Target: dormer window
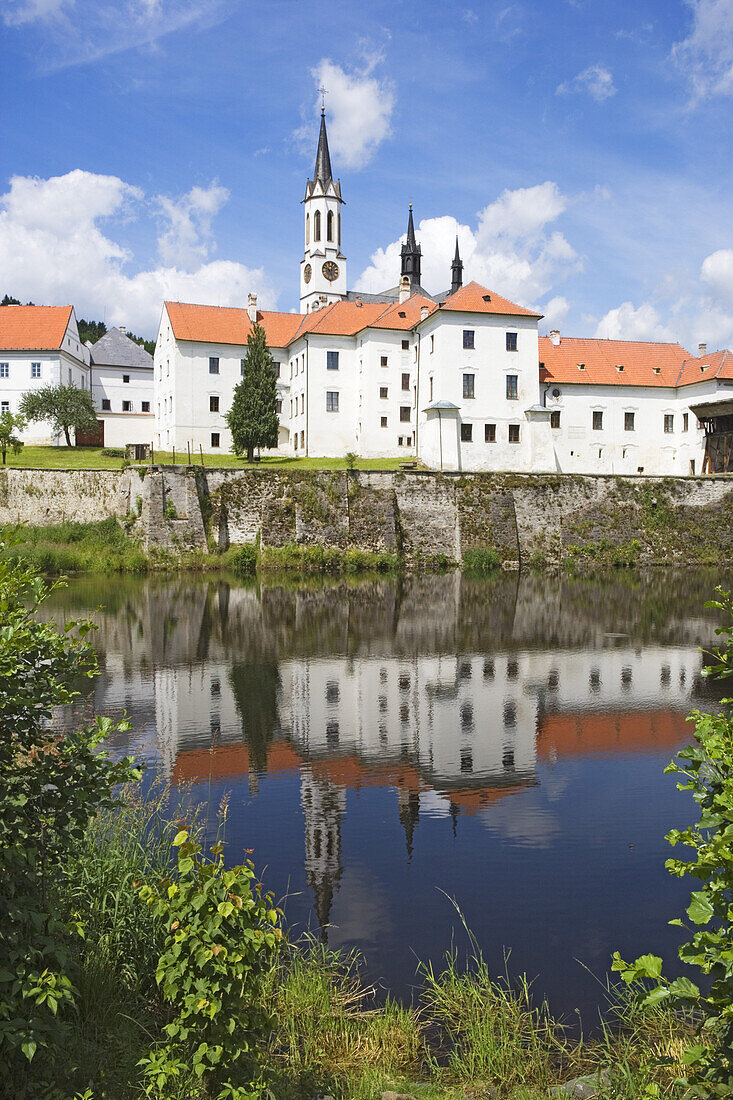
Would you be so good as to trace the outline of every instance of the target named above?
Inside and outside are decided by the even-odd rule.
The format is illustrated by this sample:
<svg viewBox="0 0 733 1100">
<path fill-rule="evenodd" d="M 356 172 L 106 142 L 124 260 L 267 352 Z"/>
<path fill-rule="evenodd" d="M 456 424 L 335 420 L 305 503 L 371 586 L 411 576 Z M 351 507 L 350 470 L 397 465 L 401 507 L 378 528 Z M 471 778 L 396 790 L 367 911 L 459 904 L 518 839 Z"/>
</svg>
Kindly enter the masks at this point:
<svg viewBox="0 0 733 1100">
<path fill-rule="evenodd" d="M 657 367 L 653 367 L 653 371 L 655 375 L 660 375 L 661 373 L 661 368 Z"/>
<path fill-rule="evenodd" d="M 482 300 L 485 302 L 490 302 L 491 298 L 490 294 L 486 294 L 482 296 Z"/>
<path fill-rule="evenodd" d="M 584 363 L 578 363 L 576 368 L 580 371 L 584 371 L 586 368 Z"/>
<path fill-rule="evenodd" d="M 622 364 L 617 364 L 616 367 L 617 372 L 621 373 L 624 372 L 624 365 Z"/>
<path fill-rule="evenodd" d="M 703 372 L 708 369 L 709 365 L 710 364 L 704 364 L 706 365 L 701 365 L 700 369 L 702 373 Z"/>
</svg>

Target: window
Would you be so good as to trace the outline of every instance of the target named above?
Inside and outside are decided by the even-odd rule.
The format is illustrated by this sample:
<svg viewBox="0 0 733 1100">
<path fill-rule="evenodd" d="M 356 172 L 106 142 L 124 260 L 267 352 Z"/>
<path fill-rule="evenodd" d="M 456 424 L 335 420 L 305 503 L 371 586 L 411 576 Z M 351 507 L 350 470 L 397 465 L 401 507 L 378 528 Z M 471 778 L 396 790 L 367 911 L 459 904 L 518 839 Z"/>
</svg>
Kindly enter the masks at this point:
<svg viewBox="0 0 733 1100">
<path fill-rule="evenodd" d="M 429 400 L 432 401 L 433 399 L 434 380 L 432 374 L 429 378 Z"/>
<path fill-rule="evenodd" d="M 335 391 L 326 391 L 326 412 L 339 412 L 339 393 Z"/>
<path fill-rule="evenodd" d="M 635 430 L 635 412 L 625 412 L 624 417 L 624 430 L 630 432 Z"/>
<path fill-rule="evenodd" d="M 412 436 L 407 435 L 406 440 L 406 444 L 408 447 L 412 445 Z"/>
<path fill-rule="evenodd" d="M 388 398 L 388 387 L 384 386 L 379 388 L 379 393 L 380 399 L 384 400 Z"/>
<path fill-rule="evenodd" d="M 132 405 L 131 401 L 127 400 L 122 402 L 122 412 L 132 412 Z"/>
<path fill-rule="evenodd" d="M 388 425 L 388 420 L 387 416 L 381 416 L 380 419 L 380 426 L 385 429 Z"/>
<path fill-rule="evenodd" d="M 333 241 L 334 221 L 334 216 L 332 211 L 327 212 L 327 241 Z"/>
<path fill-rule="evenodd" d="M 300 435 L 300 439 L 301 449 L 305 449 L 305 434 L 304 430 L 301 430 Z"/>
<path fill-rule="evenodd" d="M 32 362 L 31 365 L 31 378 L 35 379 L 39 379 L 41 376 L 41 362 Z"/>
<path fill-rule="evenodd" d="M 130 376 L 126 374 L 124 374 L 122 378 L 123 383 L 125 384 L 129 384 L 130 380 Z"/>
<path fill-rule="evenodd" d="M 3 400 L 0 404 L 0 412 L 5 413 L 10 411 L 10 405 L 8 400 Z"/>
<path fill-rule="evenodd" d="M 9 378 L 9 363 L 5 362 L 0 363 L 0 378 Z"/>
<path fill-rule="evenodd" d="M 475 396 L 475 374 L 463 374 L 463 399 L 473 399 Z"/>
<path fill-rule="evenodd" d="M 432 354 L 434 351 L 434 334 L 431 334 L 430 339 L 430 353 Z"/>
<path fill-rule="evenodd" d="M 688 431 L 689 423 L 689 413 L 683 413 L 682 420 L 682 431 L 684 432 Z"/>
<path fill-rule="evenodd" d="M 305 411 L 305 393 L 301 394 L 301 415 L 304 415 Z"/>
<path fill-rule="evenodd" d="M 411 418 L 411 410 L 409 406 L 401 406 L 400 409 L 400 422 L 405 422 L 409 423 Z"/>
<path fill-rule="evenodd" d="M 141 411 L 144 413 L 150 413 L 150 401 L 143 401 L 141 405 Z"/>
<path fill-rule="evenodd" d="M 401 378 L 401 387 L 403 391 L 409 391 L 410 387 L 410 373 L 402 373 Z"/>
<path fill-rule="evenodd" d="M 381 367 L 387 367 L 388 365 L 388 356 L 384 355 L 383 354 L 380 358 L 380 363 Z"/>
<path fill-rule="evenodd" d="M 217 375 L 219 374 L 219 357 L 209 357 L 209 373 Z M 244 366 L 244 361 L 242 361 L 242 369 Z"/>
<path fill-rule="evenodd" d="M 298 451 L 298 438 L 297 433 L 295 433 L 294 438 L 294 450 Z"/>
<path fill-rule="evenodd" d="M 516 375 L 510 374 L 506 376 L 506 396 L 507 400 L 516 400 L 518 397 L 518 376 Z"/>
<path fill-rule="evenodd" d="M 280 362 L 273 362 L 273 369 L 275 378 L 278 379 L 281 377 L 281 366 Z"/>
<path fill-rule="evenodd" d="M 219 413 L 219 404 L 220 400 L 219 396 L 211 395 L 209 399 L 209 408 L 210 412 Z"/>
<path fill-rule="evenodd" d="M 674 432 L 674 418 L 673 414 L 664 414 L 664 432 L 668 434 Z"/>
<path fill-rule="evenodd" d="M 404 444 L 404 437 L 399 435 L 398 440 L 398 446 L 403 446 Z"/>
<path fill-rule="evenodd" d="M 102 399 L 101 405 L 102 407 L 102 411 L 111 411 L 111 403 L 109 399 Z"/>
<path fill-rule="evenodd" d="M 321 215 L 320 211 L 316 211 L 314 215 L 313 224 L 314 231 L 313 234 L 314 241 L 320 241 L 321 237 Z"/>
<path fill-rule="evenodd" d="M 244 376 L 245 368 L 245 361 L 243 358 L 240 362 L 240 376 Z M 291 362 L 290 371 L 291 379 L 293 373 L 292 366 Z"/>
<path fill-rule="evenodd" d="M 276 414 L 279 415 L 282 413 L 282 403 L 283 405 L 282 399 L 277 398 L 276 403 Z"/>
<path fill-rule="evenodd" d="M 506 351 L 513 352 L 517 351 L 517 332 L 506 332 Z"/>
<path fill-rule="evenodd" d="M 409 339 L 403 339 L 401 342 L 401 346 L 403 351 L 405 351 L 409 350 Z"/>
<path fill-rule="evenodd" d="M 305 242 L 307 246 L 310 242 L 310 215 L 306 213 L 305 226 Z"/>
<path fill-rule="evenodd" d="M 463 330 L 463 349 L 473 349 L 475 345 L 474 344 L 474 339 L 475 335 L 474 330 Z"/>
<path fill-rule="evenodd" d="M 211 432 L 211 448 L 218 448 L 220 445 L 220 433 L 216 432 Z"/>
<path fill-rule="evenodd" d="M 520 426 L 517 424 L 513 425 L 511 423 L 508 427 L 508 443 L 520 443 Z"/>
<path fill-rule="evenodd" d="M 327 351 L 327 370 L 339 370 L 339 351 Z"/>
<path fill-rule="evenodd" d="M 492 443 L 496 441 L 496 425 L 493 423 L 486 423 L 485 426 L 485 442 L 490 442 Z"/>
<path fill-rule="evenodd" d="M 461 423 L 461 442 L 472 442 L 473 440 L 472 431 L 473 425 L 470 423 Z"/>
<path fill-rule="evenodd" d="M 559 410 L 555 410 L 551 412 L 550 421 L 550 427 L 553 429 L 560 429 L 560 421 L 561 415 Z"/>
<path fill-rule="evenodd" d="M 68 371 L 68 385 L 72 385 L 72 370 L 69 366 Z"/>
<path fill-rule="evenodd" d="M 592 414 L 592 426 L 593 430 L 602 430 L 603 426 L 603 411 L 594 410 Z"/>
</svg>

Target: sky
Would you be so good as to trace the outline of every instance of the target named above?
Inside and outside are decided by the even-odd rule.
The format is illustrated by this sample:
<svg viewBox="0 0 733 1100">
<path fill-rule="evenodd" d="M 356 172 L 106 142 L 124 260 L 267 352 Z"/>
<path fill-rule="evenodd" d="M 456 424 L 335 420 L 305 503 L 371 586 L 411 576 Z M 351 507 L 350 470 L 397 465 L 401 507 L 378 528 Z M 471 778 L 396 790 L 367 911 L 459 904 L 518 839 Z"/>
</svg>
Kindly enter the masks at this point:
<svg viewBox="0 0 733 1100">
<path fill-rule="evenodd" d="M 544 314 L 540 332 L 556 327 L 567 335 L 680 341 L 689 349 L 733 346 L 733 0 L 467 0 L 467 4 L 432 0 L 268 0 L 0 0 L 0 293 L 42 304 L 72 304 L 81 315 L 154 337 L 164 298 L 240 307 L 256 291 L 261 308 L 296 310 L 303 243 L 303 192 L 315 158 L 321 86 L 325 87 L 332 164 L 345 200 L 342 241 L 351 288 L 378 291 L 398 281 L 400 245 L 411 200 L 423 253 L 423 283 L 432 293 L 447 289 L 457 233 L 465 277 Z"/>
</svg>

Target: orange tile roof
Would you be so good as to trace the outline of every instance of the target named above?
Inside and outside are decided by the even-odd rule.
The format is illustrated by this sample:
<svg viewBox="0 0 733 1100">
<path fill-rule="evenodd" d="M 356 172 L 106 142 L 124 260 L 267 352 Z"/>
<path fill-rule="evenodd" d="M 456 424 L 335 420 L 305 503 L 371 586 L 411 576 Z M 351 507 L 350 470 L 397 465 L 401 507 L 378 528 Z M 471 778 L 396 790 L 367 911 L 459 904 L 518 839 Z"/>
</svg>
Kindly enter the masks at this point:
<svg viewBox="0 0 733 1100">
<path fill-rule="evenodd" d="M 434 301 L 420 294 L 414 294 L 403 303 L 397 302 L 390 305 L 384 311 L 370 326 L 376 328 L 387 328 L 400 330 L 413 328 L 421 318 L 421 310 L 425 307 L 432 313 L 439 307 Z"/>
<path fill-rule="evenodd" d="M 0 350 L 55 350 L 61 347 L 72 313 L 72 306 L 55 306 L 10 305 L 0 307 Z"/>
<path fill-rule="evenodd" d="M 727 350 L 721 350 L 708 355 L 687 359 L 684 365 L 677 385 L 688 385 L 711 379 L 733 379 L 733 354 Z"/>
<path fill-rule="evenodd" d="M 546 715 L 541 719 L 537 740 L 538 757 L 545 758 L 554 754 L 559 756 L 586 755 L 593 753 L 673 751 L 690 740 L 690 727 L 685 713 L 666 710 L 617 713 L 585 714 L 574 713 Z"/>
<path fill-rule="evenodd" d="M 527 316 L 539 319 L 542 315 L 518 305 L 473 281 L 471 281 L 447 298 L 442 305 L 443 310 L 474 312 L 490 314 Z"/>
<path fill-rule="evenodd" d="M 179 340 L 240 345 L 245 345 L 252 326 L 246 309 L 238 307 L 221 307 L 175 302 L 165 302 L 175 338 Z M 269 347 L 283 348 L 291 341 L 303 319 L 302 315 L 269 311 L 258 311 L 257 320 L 265 330 Z"/>
<path fill-rule="evenodd" d="M 302 323 L 296 334 L 300 337 L 308 333 L 319 333 L 329 335 L 351 336 L 372 324 L 385 310 L 385 303 L 359 303 L 355 301 L 339 301 L 308 314 L 302 319 Z"/>
<path fill-rule="evenodd" d="M 539 341 L 540 381 L 550 383 L 555 382 L 569 384 L 620 384 L 632 386 L 675 387 L 689 353 L 678 343 L 645 342 L 564 337 L 556 347 L 548 337 L 541 337 Z M 579 369 L 579 364 L 584 364 L 584 369 Z M 623 372 L 617 369 L 623 365 Z"/>
</svg>

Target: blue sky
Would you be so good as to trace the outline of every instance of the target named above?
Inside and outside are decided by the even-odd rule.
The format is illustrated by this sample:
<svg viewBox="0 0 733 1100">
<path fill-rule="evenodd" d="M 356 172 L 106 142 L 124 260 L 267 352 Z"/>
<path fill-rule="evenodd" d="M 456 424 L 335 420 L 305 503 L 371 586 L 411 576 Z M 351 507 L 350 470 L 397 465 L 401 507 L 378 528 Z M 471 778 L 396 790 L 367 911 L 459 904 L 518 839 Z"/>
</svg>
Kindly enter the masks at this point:
<svg viewBox="0 0 733 1100">
<path fill-rule="evenodd" d="M 298 265 L 302 252 L 302 193 L 314 159 L 319 83 L 325 82 L 333 164 L 346 200 L 343 243 L 351 285 L 374 290 L 396 283 L 398 246 L 411 198 L 423 241 L 425 285 L 434 292 L 447 286 L 455 233 L 459 232 L 467 276 L 548 315 L 542 331 L 556 323 L 567 334 L 707 342 L 711 348 L 733 343 L 733 186 L 730 173 L 733 81 L 733 0 L 524 0 L 458 4 L 421 0 L 247 3 L 236 0 L 0 0 L 2 46 L 0 140 L 0 292 L 39 302 L 74 302 L 78 312 L 153 334 L 163 297 L 241 305 L 252 288 L 266 307 L 297 308 Z"/>
</svg>

